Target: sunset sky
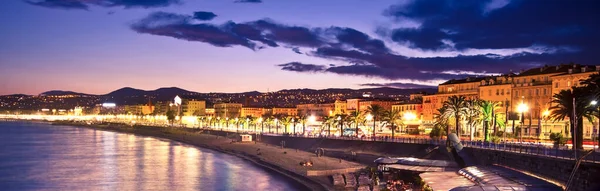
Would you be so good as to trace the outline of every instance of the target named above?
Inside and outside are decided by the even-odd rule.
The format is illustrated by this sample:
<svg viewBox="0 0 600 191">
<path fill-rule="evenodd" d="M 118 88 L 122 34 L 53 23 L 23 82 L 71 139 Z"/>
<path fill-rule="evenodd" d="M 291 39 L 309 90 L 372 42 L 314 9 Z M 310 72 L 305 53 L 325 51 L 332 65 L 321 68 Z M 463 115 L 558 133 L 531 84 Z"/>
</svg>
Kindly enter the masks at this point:
<svg viewBox="0 0 600 191">
<path fill-rule="evenodd" d="M 543 0 L 518 1 L 514 0 L 399 1 L 337 0 L 68 0 L 8 0 L 0 5 L 0 95 L 19 93 L 36 94 L 49 90 L 66 90 L 96 94 L 103 94 L 122 87 L 149 89 L 175 86 L 198 92 L 228 92 L 261 91 L 300 88 L 358 88 L 383 86 L 409 88 L 434 86 L 448 79 L 513 72 L 536 66 L 575 62 L 579 64 L 598 65 L 600 50 L 600 1 L 584 0 L 575 1 Z"/>
</svg>

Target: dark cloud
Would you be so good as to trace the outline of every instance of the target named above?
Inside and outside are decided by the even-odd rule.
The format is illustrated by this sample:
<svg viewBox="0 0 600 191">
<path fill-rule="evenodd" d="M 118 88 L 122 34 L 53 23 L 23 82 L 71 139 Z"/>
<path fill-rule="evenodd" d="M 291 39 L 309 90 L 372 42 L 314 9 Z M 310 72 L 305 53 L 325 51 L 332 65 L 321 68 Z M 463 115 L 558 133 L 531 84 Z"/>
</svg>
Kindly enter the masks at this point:
<svg viewBox="0 0 600 191">
<path fill-rule="evenodd" d="M 404 89 L 415 89 L 432 88 L 436 88 L 436 86 L 430 86 L 417 84 L 411 83 L 405 83 L 395 82 L 393 83 L 374 83 L 360 84 L 360 86 L 373 87 L 388 87 Z"/>
<path fill-rule="evenodd" d="M 414 29 L 401 28 L 392 31 L 391 36 L 394 41 L 405 43 L 410 43 L 413 47 L 430 50 L 441 49 L 447 47 L 443 40 L 454 42 L 455 48 L 462 49 L 471 48 L 484 49 L 521 48 L 535 46 L 556 47 L 565 46 L 581 48 L 584 54 L 591 56 L 588 52 L 597 52 L 600 48 L 599 42 L 600 38 L 598 34 L 600 30 L 599 20 L 600 16 L 600 1 L 572 1 L 550 0 L 544 2 L 513 0 L 502 6 L 498 6 L 498 0 L 464 1 L 419 0 L 400 6 L 392 6 L 384 13 L 397 19 L 410 19 L 421 23 L 421 27 Z"/>
<path fill-rule="evenodd" d="M 389 51 L 389 50 L 382 41 L 377 39 L 373 39 L 364 33 L 351 28 L 334 27 L 330 29 L 336 33 L 336 37 L 339 42 L 370 53 L 384 53 Z"/>
<path fill-rule="evenodd" d="M 179 4 L 181 0 L 25 0 L 28 4 L 50 8 L 71 9 L 82 9 L 87 10 L 91 5 L 103 7 L 113 7 L 136 8 L 143 8 L 164 7 L 175 4 Z"/>
<path fill-rule="evenodd" d="M 295 62 L 279 65 L 283 70 L 299 72 L 314 72 L 319 71 L 345 75 L 363 76 L 393 80 L 409 79 L 424 81 L 437 79 L 444 80 L 469 76 L 486 75 L 510 72 L 511 69 L 516 71 L 546 64 L 555 64 L 573 62 L 584 64 L 595 64 L 590 56 L 581 51 L 575 50 L 564 51 L 560 48 L 540 47 L 543 51 L 525 50 L 521 52 L 515 51 L 508 53 L 451 56 L 445 57 L 409 57 L 393 51 L 381 40 L 374 38 L 363 32 L 350 28 L 333 26 L 324 28 L 315 28 L 283 24 L 267 19 L 238 23 L 230 21 L 220 25 L 206 23 L 196 24 L 191 16 L 159 12 L 154 13 L 132 25 L 132 29 L 140 33 L 167 36 L 180 39 L 207 43 L 219 47 L 243 46 L 254 50 L 258 50 L 269 47 L 281 47 L 290 49 L 295 52 L 307 55 L 345 63 L 327 66 L 304 64 Z M 449 48 L 453 45 L 440 41 L 457 34 L 458 29 L 449 27 L 442 30 L 423 27 L 418 29 L 397 29 L 392 32 L 390 37 L 395 41 L 408 40 L 416 47 L 427 49 L 441 49 Z M 400 17 L 420 19 L 426 22 L 447 19 L 443 16 L 427 14 L 435 14 L 439 11 L 446 13 L 453 13 L 454 6 L 450 7 L 445 2 L 440 5 L 431 5 L 434 11 L 426 10 L 420 5 L 408 11 L 398 12 L 399 8 L 390 8 L 389 14 Z M 471 10 L 461 13 L 466 15 L 481 14 L 491 16 L 504 8 L 489 11 Z M 484 5 L 476 1 L 463 3 L 457 0 L 457 7 L 462 10 L 461 6 L 472 7 L 479 7 Z M 462 41 L 453 41 L 457 46 L 468 41 L 482 41 L 486 39 L 469 39 Z M 579 28 L 567 28 L 557 33 L 561 34 L 579 30 Z M 424 15 L 420 11 L 428 13 Z"/>
<path fill-rule="evenodd" d="M 130 26 L 135 32 L 163 36 L 167 36 L 183 40 L 204 42 L 219 47 L 230 47 L 236 45 L 243 46 L 254 50 L 256 48 L 256 44 L 244 37 L 242 37 L 231 31 L 227 30 L 227 27 L 213 25 L 204 23 L 198 24 L 194 24 L 190 22 L 191 18 L 190 16 L 161 12 L 155 12 Z M 235 25 L 235 23 L 229 23 L 225 25 Z"/>
<path fill-rule="evenodd" d="M 321 72 L 325 70 L 325 66 L 319 65 L 309 64 L 305 64 L 298 62 L 291 62 L 289 63 L 277 65 L 278 66 L 283 67 L 280 69 L 288 71 L 301 72 Z"/>
<path fill-rule="evenodd" d="M 199 12 L 194 12 L 194 14 L 193 18 L 197 20 L 206 21 L 214 19 L 217 15 L 212 12 L 198 11 Z"/>
<path fill-rule="evenodd" d="M 294 47 L 293 49 L 292 47 L 292 51 L 298 54 L 303 54 L 298 47 Z"/>
<path fill-rule="evenodd" d="M 262 0 L 236 0 L 235 3 L 262 3 Z"/>
</svg>

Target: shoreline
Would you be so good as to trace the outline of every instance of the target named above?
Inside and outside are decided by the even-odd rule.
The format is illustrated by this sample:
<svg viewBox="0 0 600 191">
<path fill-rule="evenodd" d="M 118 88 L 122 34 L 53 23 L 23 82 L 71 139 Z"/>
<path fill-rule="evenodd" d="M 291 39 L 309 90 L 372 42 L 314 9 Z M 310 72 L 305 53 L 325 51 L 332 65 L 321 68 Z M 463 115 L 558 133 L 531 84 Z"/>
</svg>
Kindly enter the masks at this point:
<svg viewBox="0 0 600 191">
<path fill-rule="evenodd" d="M 298 163 L 289 161 L 293 154 L 287 155 L 287 152 L 293 152 L 293 149 L 280 148 L 274 145 L 270 145 L 261 142 L 241 143 L 232 143 L 232 139 L 216 135 L 204 134 L 204 130 L 200 129 L 178 128 L 171 128 L 147 126 L 131 126 L 115 123 L 106 125 L 78 123 L 74 122 L 61 121 L 50 123 L 53 125 L 61 125 L 122 133 L 144 136 L 180 142 L 192 146 L 200 148 L 207 149 L 235 156 L 252 163 L 268 171 L 271 171 L 283 175 L 291 181 L 298 183 L 311 190 L 337 190 L 329 180 L 329 176 L 324 177 L 308 176 L 306 172 L 310 171 L 305 167 L 303 168 L 293 167 L 294 164 L 300 166 Z M 325 164 L 335 161 L 339 161 L 340 165 L 332 165 L 337 167 L 327 167 L 317 170 L 335 170 L 339 169 L 365 167 L 364 165 L 356 164 L 339 168 L 344 163 L 354 163 L 340 159 L 328 157 L 319 157 L 319 159 L 328 160 Z M 273 160 L 273 157 L 261 157 L 262 151 L 266 151 L 264 155 L 275 155 L 280 161 Z M 296 150 L 295 155 L 313 155 L 315 154 Z M 254 154 L 249 151 L 255 151 L 259 154 Z M 288 159 L 284 163 L 280 159 Z M 282 149 L 284 155 L 280 155 Z M 303 158 L 292 156 L 297 159 Z M 279 153 L 274 152 L 276 149 Z"/>
</svg>

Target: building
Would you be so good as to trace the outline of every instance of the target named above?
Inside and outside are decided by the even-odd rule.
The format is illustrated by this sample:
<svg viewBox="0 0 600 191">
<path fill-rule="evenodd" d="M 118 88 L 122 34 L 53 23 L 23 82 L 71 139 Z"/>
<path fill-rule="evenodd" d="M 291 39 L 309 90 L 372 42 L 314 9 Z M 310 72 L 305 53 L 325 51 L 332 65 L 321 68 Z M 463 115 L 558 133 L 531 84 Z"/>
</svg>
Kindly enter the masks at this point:
<svg viewBox="0 0 600 191">
<path fill-rule="evenodd" d="M 398 102 L 394 101 L 390 101 L 376 100 L 360 100 L 358 103 L 358 110 L 364 113 L 366 113 L 368 112 L 368 108 L 373 105 L 377 105 L 381 106 L 384 110 L 392 110 L 392 105 L 396 104 Z"/>
<path fill-rule="evenodd" d="M 547 138 L 551 132 L 566 132 L 569 126 L 568 121 L 554 121 L 548 120 L 548 111 L 551 106 L 552 96 L 563 90 L 567 90 L 580 85 L 580 81 L 587 78 L 591 75 L 600 71 L 600 66 L 589 66 L 573 64 L 562 64 L 555 66 L 546 66 L 524 70 L 516 74 L 511 73 L 497 76 L 476 77 L 472 77 L 456 80 L 450 80 L 438 86 L 438 93 L 433 95 L 423 95 L 422 109 L 423 115 L 423 124 L 432 124 L 439 113 L 437 111 L 450 96 L 463 96 L 467 99 L 478 99 L 497 102 L 500 106 L 495 110 L 497 114 L 502 114 L 507 117 L 510 114 L 518 114 L 517 107 L 522 104 L 527 106 L 528 109 L 517 118 L 508 119 L 506 131 L 513 132 L 512 121 L 516 123 L 515 131 L 520 129 L 520 133 L 525 137 L 538 138 Z M 590 139 L 598 124 L 591 123 L 584 120 L 584 138 Z"/>
<path fill-rule="evenodd" d="M 274 115 L 278 115 L 293 116 L 297 116 L 298 114 L 297 110 L 296 108 L 278 107 L 273 107 L 275 108 L 271 108 L 269 114 Z"/>
<path fill-rule="evenodd" d="M 412 102 L 407 103 L 397 104 L 392 105 L 392 111 L 396 111 L 400 113 L 402 117 L 402 121 L 407 130 L 412 130 L 419 129 L 422 123 L 423 116 L 422 103 Z"/>
<path fill-rule="evenodd" d="M 299 115 L 308 116 L 312 116 L 310 115 L 321 117 L 334 115 L 335 105 L 335 103 L 328 103 L 324 104 L 301 104 L 296 107 L 297 111 Z"/>
<path fill-rule="evenodd" d="M 137 115 L 149 115 L 153 113 L 155 108 L 155 107 L 151 105 L 138 104 L 136 105 L 126 105 L 124 106 L 124 110 L 126 114 Z"/>
<path fill-rule="evenodd" d="M 341 114 L 349 114 L 347 107 L 347 103 L 346 101 L 336 100 L 334 103 L 334 115 Z"/>
<path fill-rule="evenodd" d="M 160 115 L 166 115 L 167 111 L 172 110 L 176 110 L 176 108 L 174 107 L 172 102 L 168 101 L 157 101 L 155 105 L 155 109 L 154 113 Z"/>
<path fill-rule="evenodd" d="M 213 108 L 206 108 L 205 111 L 205 116 L 210 117 L 214 117 L 215 115 L 215 109 Z"/>
<path fill-rule="evenodd" d="M 359 103 L 361 99 L 347 99 L 346 102 L 347 107 L 347 111 L 356 111 L 359 107 Z"/>
<path fill-rule="evenodd" d="M 214 104 L 215 116 L 215 117 L 226 118 L 234 118 L 239 117 L 241 116 L 242 104 L 236 103 L 217 103 L 219 104 Z"/>
<path fill-rule="evenodd" d="M 262 117 L 265 113 L 265 109 L 264 108 L 248 107 L 242 107 L 241 112 L 241 116 L 243 117 L 250 116 L 256 118 Z"/>
<path fill-rule="evenodd" d="M 188 99 L 182 99 L 181 111 L 183 116 L 205 116 L 206 110 L 206 103 L 204 100 Z"/>
</svg>

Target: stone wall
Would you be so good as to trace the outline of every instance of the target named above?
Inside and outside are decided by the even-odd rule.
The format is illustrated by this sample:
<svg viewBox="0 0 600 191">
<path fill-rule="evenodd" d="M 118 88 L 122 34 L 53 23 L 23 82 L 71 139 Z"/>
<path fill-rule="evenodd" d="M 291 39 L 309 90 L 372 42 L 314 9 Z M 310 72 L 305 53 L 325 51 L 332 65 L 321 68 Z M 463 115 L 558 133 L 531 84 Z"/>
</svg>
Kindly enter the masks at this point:
<svg viewBox="0 0 600 191">
<path fill-rule="evenodd" d="M 465 148 L 465 151 L 480 165 L 487 165 L 496 164 L 520 170 L 537 175 L 546 179 L 553 180 L 562 184 L 566 184 L 573 169 L 575 164 L 575 160 L 553 158 L 540 156 L 509 152 L 472 148 Z M 600 164 L 596 163 L 582 162 L 575 176 L 574 181 L 571 186 L 574 190 L 579 190 L 583 191 L 588 190 L 600 190 Z"/>
</svg>

